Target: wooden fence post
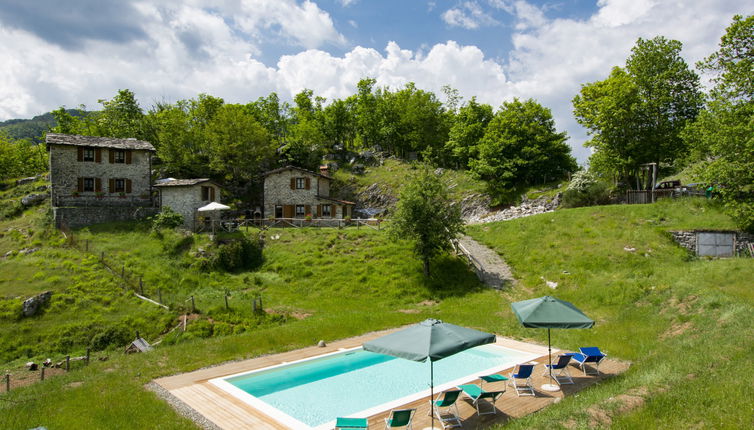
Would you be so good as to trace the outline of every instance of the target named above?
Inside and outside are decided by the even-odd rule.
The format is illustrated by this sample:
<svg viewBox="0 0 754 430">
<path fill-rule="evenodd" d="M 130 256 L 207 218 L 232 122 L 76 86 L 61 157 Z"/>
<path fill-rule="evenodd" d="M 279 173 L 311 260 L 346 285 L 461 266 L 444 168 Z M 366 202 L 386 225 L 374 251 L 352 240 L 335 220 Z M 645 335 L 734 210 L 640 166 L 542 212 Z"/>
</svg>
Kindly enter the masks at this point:
<svg viewBox="0 0 754 430">
<path fill-rule="evenodd" d="M 104 262 L 104 256 L 105 254 L 103 250 L 101 253 L 101 256 L 100 257 L 102 262 Z"/>
<path fill-rule="evenodd" d="M 86 350 L 86 364 L 88 365 L 90 362 L 90 350 L 89 346 Z"/>
<path fill-rule="evenodd" d="M 41 369 L 40 378 L 41 381 L 44 381 L 45 377 L 45 368 L 44 365 Z"/>
<path fill-rule="evenodd" d="M 259 310 L 262 311 L 264 310 L 262 302 L 262 297 L 260 294 L 259 299 Z"/>
<path fill-rule="evenodd" d="M 9 392 L 10 390 L 10 373 L 6 373 L 5 376 L 5 380 L 6 392 Z"/>
<path fill-rule="evenodd" d="M 187 320 L 188 315 L 186 314 L 184 314 L 183 319 L 183 332 L 187 331 L 186 330 Z"/>
<path fill-rule="evenodd" d="M 191 305 L 192 313 L 195 313 L 195 300 L 193 294 L 191 297 Z"/>
<path fill-rule="evenodd" d="M 143 297 L 144 294 L 143 285 L 143 281 L 141 276 L 139 279 L 139 283 L 140 293 Z"/>
<path fill-rule="evenodd" d="M 226 290 L 224 295 L 225 303 L 226 310 L 229 309 L 228 296 L 228 291 Z"/>
<path fill-rule="evenodd" d="M 255 315 L 257 311 L 257 302 L 256 298 L 257 297 L 253 298 L 252 307 L 252 311 Z"/>
<path fill-rule="evenodd" d="M 66 358 L 66 365 L 65 363 L 66 368 L 65 369 L 67 373 L 70 369 L 70 355 L 67 355 Z"/>
</svg>

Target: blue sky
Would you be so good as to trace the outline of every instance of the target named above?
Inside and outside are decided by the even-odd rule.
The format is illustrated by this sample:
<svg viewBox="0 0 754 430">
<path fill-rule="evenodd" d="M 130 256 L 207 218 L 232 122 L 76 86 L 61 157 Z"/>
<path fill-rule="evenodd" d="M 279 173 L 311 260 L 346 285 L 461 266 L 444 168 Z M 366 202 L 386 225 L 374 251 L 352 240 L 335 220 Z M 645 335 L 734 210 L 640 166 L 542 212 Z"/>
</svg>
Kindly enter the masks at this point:
<svg viewBox="0 0 754 430">
<path fill-rule="evenodd" d="M 575 156 L 583 162 L 590 152 L 581 145 L 588 137 L 572 116 L 570 102 L 582 84 L 605 78 L 613 66 L 623 65 L 637 39 L 660 35 L 683 42 L 683 56 L 690 65 L 714 52 L 734 14 L 752 13 L 754 0 L 295 0 L 67 0 L 2 0 L 0 8 L 0 120 L 29 117 L 63 106 L 98 108 L 97 100 L 110 98 L 121 88 L 133 89 L 144 109 L 159 101 L 173 101 L 193 97 L 202 92 L 222 97 L 229 102 L 247 102 L 275 91 L 285 100 L 306 88 L 330 100 L 351 95 L 359 78 L 374 77 L 380 86 L 400 87 L 409 82 L 440 95 L 444 84 L 456 88 L 466 101 L 473 96 L 495 107 L 512 98 L 533 98 L 552 110 L 558 129 L 568 133 Z"/>
</svg>

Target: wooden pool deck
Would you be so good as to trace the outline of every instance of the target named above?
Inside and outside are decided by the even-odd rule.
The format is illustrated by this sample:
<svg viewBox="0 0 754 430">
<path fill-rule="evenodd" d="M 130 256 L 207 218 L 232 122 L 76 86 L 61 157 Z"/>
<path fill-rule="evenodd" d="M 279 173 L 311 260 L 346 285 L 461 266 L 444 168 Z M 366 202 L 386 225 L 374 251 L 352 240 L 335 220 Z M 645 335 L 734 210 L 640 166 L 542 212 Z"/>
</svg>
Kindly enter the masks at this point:
<svg viewBox="0 0 754 430">
<path fill-rule="evenodd" d="M 359 346 L 365 342 L 390 333 L 394 329 L 333 342 L 325 347 L 312 347 L 241 361 L 228 363 L 183 374 L 157 379 L 153 382 L 166 390 L 174 397 L 222 429 L 291 429 L 289 427 L 211 384 L 208 380 L 281 364 Z M 497 414 L 478 417 L 472 404 L 462 397 L 457 403 L 464 429 L 481 429 L 535 412 L 559 400 L 564 396 L 571 395 L 597 382 L 624 372 L 629 364 L 612 360 L 605 360 L 600 366 L 600 376 L 586 376 L 576 367 L 568 366 L 575 384 L 563 386 L 561 391 L 547 392 L 538 388 L 548 382 L 548 378 L 542 375 L 547 358 L 547 348 L 498 336 L 497 344 L 503 346 L 540 355 L 533 361 L 538 363 L 534 370 L 533 383 L 537 396 L 518 396 L 510 386 L 496 403 Z M 413 429 L 430 428 L 429 397 L 406 404 L 400 408 L 416 408 Z M 369 417 L 370 428 L 384 428 L 384 419 L 390 411 L 386 411 Z M 505 389 L 504 382 L 483 385 L 488 390 Z M 553 357 L 561 351 L 553 349 Z M 479 383 L 478 379 L 467 383 Z M 512 369 L 507 369 L 502 373 L 506 374 Z M 436 429 L 441 427 L 435 422 Z"/>
</svg>

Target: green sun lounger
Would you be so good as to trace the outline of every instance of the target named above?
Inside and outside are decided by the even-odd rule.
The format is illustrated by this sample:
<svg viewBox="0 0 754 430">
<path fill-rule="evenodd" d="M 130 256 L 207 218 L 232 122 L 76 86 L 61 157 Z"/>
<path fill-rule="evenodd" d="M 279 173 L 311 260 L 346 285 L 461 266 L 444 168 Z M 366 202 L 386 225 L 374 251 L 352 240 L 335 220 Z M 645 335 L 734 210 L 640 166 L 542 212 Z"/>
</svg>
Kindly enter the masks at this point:
<svg viewBox="0 0 754 430">
<path fill-rule="evenodd" d="M 462 390 L 464 394 L 471 399 L 473 404 L 477 410 L 478 416 L 489 414 L 496 414 L 497 410 L 495 404 L 496 400 L 504 394 L 504 391 L 484 391 L 479 385 L 473 384 L 458 385 L 458 388 Z M 491 409 L 483 413 L 480 407 L 480 404 L 482 400 L 491 405 Z"/>
<path fill-rule="evenodd" d="M 449 428 L 462 427 L 460 416 L 457 406 L 457 400 L 462 391 L 459 390 L 450 390 L 440 394 L 432 404 L 433 412 L 440 422 L 443 428 Z"/>
<path fill-rule="evenodd" d="M 337 430 L 344 429 L 368 429 L 368 422 L 366 418 L 351 418 L 337 417 L 336 422 L 335 429 Z"/>
</svg>

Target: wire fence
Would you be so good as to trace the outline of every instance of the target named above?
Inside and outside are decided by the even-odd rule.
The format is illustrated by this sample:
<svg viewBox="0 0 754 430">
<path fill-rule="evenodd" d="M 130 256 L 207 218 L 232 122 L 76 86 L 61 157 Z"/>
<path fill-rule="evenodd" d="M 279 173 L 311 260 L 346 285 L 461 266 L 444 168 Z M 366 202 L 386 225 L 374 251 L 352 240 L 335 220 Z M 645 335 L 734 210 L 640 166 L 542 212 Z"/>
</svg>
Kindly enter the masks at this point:
<svg viewBox="0 0 754 430">
<path fill-rule="evenodd" d="M 213 297 L 200 297 L 193 294 L 178 292 L 173 289 L 164 289 L 160 286 L 154 286 L 145 281 L 143 275 L 118 259 L 117 255 L 107 253 L 106 251 L 98 248 L 95 241 L 89 238 L 79 239 L 73 232 L 65 232 L 70 246 L 85 254 L 96 257 L 98 262 L 106 270 L 120 279 L 124 292 L 131 292 L 139 299 L 169 311 L 194 314 L 200 312 L 200 307 L 205 310 L 216 307 L 223 307 L 227 310 L 231 309 L 232 304 L 237 307 L 247 306 L 252 315 L 263 311 L 262 294 L 252 294 L 250 298 L 246 293 L 237 296 L 231 295 L 229 290 L 221 290 Z"/>
</svg>

